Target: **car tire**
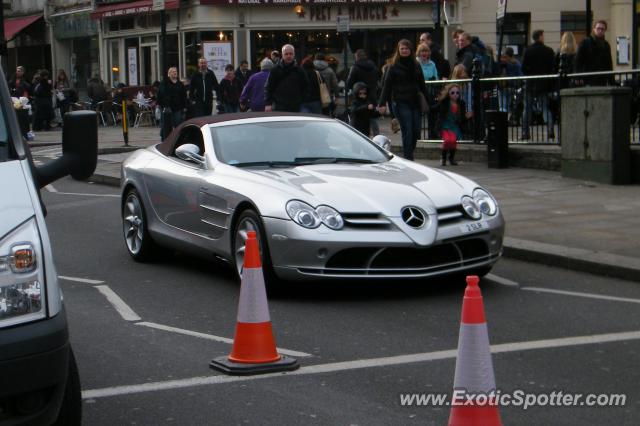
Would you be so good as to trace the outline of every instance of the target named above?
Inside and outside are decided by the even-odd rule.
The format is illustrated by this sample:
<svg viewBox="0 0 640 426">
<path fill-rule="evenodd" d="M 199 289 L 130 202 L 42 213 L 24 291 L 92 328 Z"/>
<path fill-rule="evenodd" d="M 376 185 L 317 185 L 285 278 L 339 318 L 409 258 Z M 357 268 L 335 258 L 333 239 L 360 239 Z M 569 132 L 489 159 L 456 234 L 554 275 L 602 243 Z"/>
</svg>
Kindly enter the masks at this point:
<svg viewBox="0 0 640 426">
<path fill-rule="evenodd" d="M 231 243 L 232 257 L 232 265 L 239 280 L 241 280 L 242 268 L 244 261 L 244 254 L 246 235 L 248 231 L 255 231 L 257 235 L 261 259 L 263 274 L 265 281 L 265 286 L 270 293 L 276 291 L 278 282 L 273 271 L 263 224 L 261 219 L 254 209 L 250 209 L 242 211 L 235 222 Z"/>
<path fill-rule="evenodd" d="M 157 257 L 158 247 L 152 238 L 148 230 L 147 219 L 146 212 L 139 193 L 134 189 L 130 189 L 125 196 L 125 201 L 122 206 L 123 233 L 127 250 L 131 257 L 135 260 L 141 262 L 152 260 Z"/>
<path fill-rule="evenodd" d="M 67 380 L 60 410 L 53 426 L 80 426 L 82 417 L 82 407 L 81 388 L 79 375 L 75 357 L 71 348 L 69 351 L 69 363 Z"/>
</svg>

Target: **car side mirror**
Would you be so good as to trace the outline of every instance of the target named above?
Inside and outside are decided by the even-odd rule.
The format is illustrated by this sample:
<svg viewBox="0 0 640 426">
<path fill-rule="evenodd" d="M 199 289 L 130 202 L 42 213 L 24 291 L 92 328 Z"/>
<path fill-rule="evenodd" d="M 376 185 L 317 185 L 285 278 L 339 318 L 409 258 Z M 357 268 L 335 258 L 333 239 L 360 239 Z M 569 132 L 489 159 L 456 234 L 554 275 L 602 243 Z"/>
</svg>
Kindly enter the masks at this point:
<svg viewBox="0 0 640 426">
<path fill-rule="evenodd" d="M 36 167 L 35 172 L 38 185 L 41 188 L 67 175 L 77 180 L 83 180 L 88 178 L 94 173 L 97 163 L 97 147 L 98 141 L 97 116 L 94 111 L 76 111 L 65 114 L 62 138 L 62 151 L 63 155 L 59 158 L 44 165 Z"/>
<path fill-rule="evenodd" d="M 375 143 L 379 146 L 387 151 L 391 151 L 391 142 L 389 138 L 383 135 L 377 135 L 372 139 L 374 143 Z"/>
<path fill-rule="evenodd" d="M 204 156 L 200 155 L 200 150 L 198 146 L 194 144 L 185 144 L 178 147 L 175 151 L 176 156 L 181 159 L 187 161 L 192 162 L 199 165 L 205 165 L 205 160 Z"/>
</svg>

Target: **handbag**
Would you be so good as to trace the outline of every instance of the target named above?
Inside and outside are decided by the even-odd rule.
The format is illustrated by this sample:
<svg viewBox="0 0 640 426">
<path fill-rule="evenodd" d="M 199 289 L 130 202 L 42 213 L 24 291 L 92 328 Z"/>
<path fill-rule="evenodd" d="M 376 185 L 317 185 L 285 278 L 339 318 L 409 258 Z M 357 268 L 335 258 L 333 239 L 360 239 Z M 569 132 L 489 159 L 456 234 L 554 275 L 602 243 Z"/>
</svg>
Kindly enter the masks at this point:
<svg viewBox="0 0 640 426">
<path fill-rule="evenodd" d="M 318 82 L 319 85 L 320 99 L 322 107 L 325 108 L 329 106 L 331 102 L 331 98 L 328 87 L 327 86 L 325 82 L 321 79 L 321 74 L 317 71 L 316 70 L 316 75 Z"/>
</svg>

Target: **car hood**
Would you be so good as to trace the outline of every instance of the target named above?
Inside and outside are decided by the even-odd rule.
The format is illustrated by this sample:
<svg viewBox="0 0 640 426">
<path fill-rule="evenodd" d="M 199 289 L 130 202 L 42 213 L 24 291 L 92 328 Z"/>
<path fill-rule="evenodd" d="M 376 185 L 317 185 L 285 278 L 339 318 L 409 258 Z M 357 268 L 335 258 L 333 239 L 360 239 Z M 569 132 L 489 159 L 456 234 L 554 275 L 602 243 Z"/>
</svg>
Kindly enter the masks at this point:
<svg viewBox="0 0 640 426">
<path fill-rule="evenodd" d="M 31 200 L 29 188 L 25 179 L 20 161 L 8 161 L 0 163 L 0 182 L 11 182 L 11 184 L 6 184 L 0 185 L 0 198 L 2 205 L 1 209 L 3 218 L 0 222 L 0 238 L 6 235 L 17 226 L 25 221 L 34 215 L 34 207 Z"/>
<path fill-rule="evenodd" d="M 389 217 L 400 217 L 402 207 L 413 205 L 420 207 L 430 214 L 435 214 L 437 208 L 460 204 L 461 195 L 470 195 L 474 186 L 472 182 L 460 176 L 401 160 L 395 160 L 386 163 L 370 164 L 331 164 L 304 166 L 288 169 L 253 170 L 252 172 L 282 184 L 297 192 L 302 200 L 314 205 L 327 204 L 344 213 L 381 213 Z"/>
</svg>

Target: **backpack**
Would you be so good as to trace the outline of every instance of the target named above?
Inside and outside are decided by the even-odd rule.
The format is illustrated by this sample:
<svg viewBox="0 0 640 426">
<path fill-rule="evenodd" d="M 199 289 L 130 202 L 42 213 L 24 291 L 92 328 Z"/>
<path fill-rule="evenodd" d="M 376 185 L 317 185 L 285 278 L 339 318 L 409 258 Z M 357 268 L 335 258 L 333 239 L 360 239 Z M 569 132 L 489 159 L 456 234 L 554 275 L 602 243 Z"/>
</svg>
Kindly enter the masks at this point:
<svg viewBox="0 0 640 426">
<path fill-rule="evenodd" d="M 479 59 L 481 64 L 481 77 L 484 78 L 492 77 L 494 73 L 494 61 L 492 57 L 487 52 L 487 50 L 483 42 L 479 38 L 474 37 L 472 43 L 477 48 L 477 52 L 474 56 L 474 59 Z"/>
</svg>

